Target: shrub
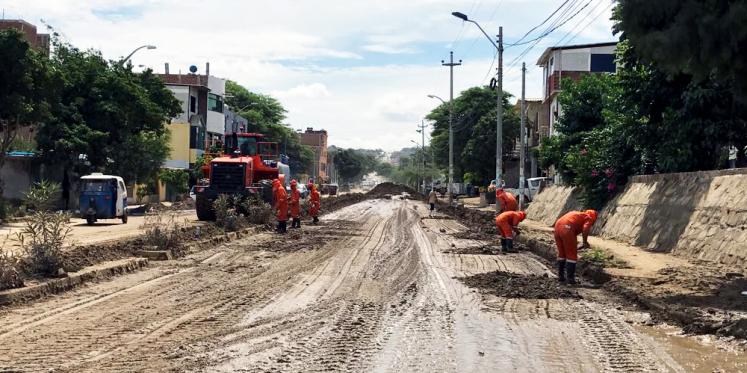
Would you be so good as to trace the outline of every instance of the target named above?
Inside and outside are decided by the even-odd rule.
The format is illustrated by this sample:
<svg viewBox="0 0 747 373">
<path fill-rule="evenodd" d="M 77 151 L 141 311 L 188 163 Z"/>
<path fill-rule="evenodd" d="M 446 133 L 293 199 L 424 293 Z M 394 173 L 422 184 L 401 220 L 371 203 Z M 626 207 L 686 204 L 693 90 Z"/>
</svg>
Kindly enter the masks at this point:
<svg viewBox="0 0 747 373">
<path fill-rule="evenodd" d="M 226 195 L 220 195 L 213 203 L 216 219 L 216 225 L 228 231 L 236 231 L 240 226 L 239 216 L 236 207 L 237 197 Z"/>
<path fill-rule="evenodd" d="M 57 198 L 59 197 L 61 189 L 59 183 L 53 182 L 47 180 L 43 180 L 36 183 L 24 194 L 23 200 L 28 207 L 36 211 L 48 211 L 54 208 Z"/>
<path fill-rule="evenodd" d="M 176 214 L 172 213 L 150 213 L 145 216 L 143 225 L 140 227 L 144 229 L 144 239 L 146 243 L 160 250 L 170 250 L 176 254 L 181 245 L 181 238 L 179 234 L 181 225 Z"/>
<path fill-rule="evenodd" d="M 44 275 L 57 275 L 60 269 L 64 269 L 62 250 L 65 240 L 72 229 L 67 225 L 71 216 L 67 213 L 55 213 L 47 211 L 38 211 L 30 216 L 26 221 L 23 230 L 17 234 L 20 245 L 26 254 L 26 262 L 30 271 Z"/>
<path fill-rule="evenodd" d="M 249 223 L 263 225 L 270 224 L 273 213 L 272 207 L 257 196 L 251 196 L 245 199 L 241 203 L 241 209 Z"/>
<path fill-rule="evenodd" d="M 11 289 L 21 287 L 24 285 L 23 281 L 20 275 L 20 270 L 19 270 L 21 262 L 17 255 L 4 251 L 0 247 L 0 290 Z"/>
</svg>

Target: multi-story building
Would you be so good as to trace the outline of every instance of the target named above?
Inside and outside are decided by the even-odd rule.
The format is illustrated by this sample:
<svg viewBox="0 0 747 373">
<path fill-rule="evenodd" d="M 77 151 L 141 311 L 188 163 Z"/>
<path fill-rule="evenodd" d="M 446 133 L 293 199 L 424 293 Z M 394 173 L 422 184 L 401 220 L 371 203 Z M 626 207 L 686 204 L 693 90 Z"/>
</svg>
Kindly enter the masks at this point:
<svg viewBox="0 0 747 373">
<path fill-rule="evenodd" d="M 544 113 L 549 124 L 549 135 L 555 134 L 555 125 L 562 114 L 562 109 L 557 97 L 562 89 L 562 80 L 568 78 L 577 79 L 586 74 L 595 73 L 616 73 L 615 53 L 617 42 L 606 42 L 602 43 L 548 47 L 537 61 L 537 65 L 543 67 L 543 97 Z"/>
<path fill-rule="evenodd" d="M 527 167 L 524 174 L 527 178 L 541 176 L 541 170 L 539 169 L 536 151 L 539 147 L 543 139 L 549 136 L 549 118 L 545 112 L 546 108 L 543 104 L 543 99 L 526 99 L 526 105 L 525 109 L 526 113 L 526 151 Z M 520 113 L 522 100 L 518 99 L 515 105 L 516 111 Z M 517 138 L 515 152 L 518 156 L 520 152 L 520 140 Z"/>
<path fill-rule="evenodd" d="M 38 33 L 36 26 L 23 20 L 16 20 L 4 19 L 0 21 L 0 30 L 9 29 L 15 29 L 21 31 L 24 35 L 28 43 L 37 50 L 49 55 L 50 47 L 50 34 Z"/>
<path fill-rule="evenodd" d="M 310 165 L 308 170 L 308 175 L 316 181 L 327 181 L 327 143 L 328 135 L 326 130 L 315 130 L 311 127 L 308 127 L 305 132 L 299 132 L 302 144 L 311 147 L 314 153 L 314 160 Z"/>
<path fill-rule="evenodd" d="M 192 73 L 188 74 L 170 74 L 168 64 L 165 65 L 165 73 L 159 75 L 167 87 L 181 103 L 182 112 L 172 119 L 169 127 L 171 134 L 171 153 L 169 158 L 166 162 L 165 167 L 186 169 L 196 162 L 197 158 L 202 155 L 212 147 L 222 143 L 227 126 L 224 110 L 225 80 L 209 75 L 209 64 L 206 64 L 206 70 L 204 75 Z"/>
</svg>

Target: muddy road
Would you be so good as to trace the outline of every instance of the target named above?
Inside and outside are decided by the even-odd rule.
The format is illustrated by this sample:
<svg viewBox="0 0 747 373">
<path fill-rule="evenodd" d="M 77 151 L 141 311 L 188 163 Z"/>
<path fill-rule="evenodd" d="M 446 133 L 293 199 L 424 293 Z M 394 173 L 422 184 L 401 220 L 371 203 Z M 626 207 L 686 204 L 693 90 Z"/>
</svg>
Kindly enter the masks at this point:
<svg viewBox="0 0 747 373">
<path fill-rule="evenodd" d="M 133 371 L 288 372 L 340 371 L 405 372 L 597 372 L 601 371 L 636 372 L 732 371 L 747 370 L 743 352 L 701 343 L 673 343 L 671 333 L 638 324 L 643 315 L 626 310 L 596 290 L 580 290 L 580 297 L 502 297 L 465 285 L 464 278 L 498 270 L 512 273 L 511 278 L 555 276 L 537 257 L 527 253 L 503 255 L 458 254 L 460 248 L 483 247 L 487 243 L 454 237 L 466 228 L 449 219 L 421 219 L 427 213 L 419 202 L 396 200 L 367 200 L 325 216 L 321 225 L 290 233 L 282 243 L 268 232 L 200 252 L 179 260 L 151 264 L 151 268 L 29 305 L 0 309 L 0 371 L 125 372 Z"/>
</svg>

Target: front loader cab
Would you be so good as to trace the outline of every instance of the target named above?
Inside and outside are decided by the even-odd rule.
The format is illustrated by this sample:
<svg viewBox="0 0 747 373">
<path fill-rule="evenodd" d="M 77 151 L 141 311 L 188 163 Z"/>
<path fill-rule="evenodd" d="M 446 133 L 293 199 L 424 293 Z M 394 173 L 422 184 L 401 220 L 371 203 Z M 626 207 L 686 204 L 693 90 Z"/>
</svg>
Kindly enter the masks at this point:
<svg viewBox="0 0 747 373">
<path fill-rule="evenodd" d="M 254 156 L 259 154 L 259 144 L 263 137 L 263 135 L 254 133 L 234 133 L 229 136 L 226 136 L 225 150 L 225 154 L 232 156 L 236 155 L 245 156 Z"/>
</svg>

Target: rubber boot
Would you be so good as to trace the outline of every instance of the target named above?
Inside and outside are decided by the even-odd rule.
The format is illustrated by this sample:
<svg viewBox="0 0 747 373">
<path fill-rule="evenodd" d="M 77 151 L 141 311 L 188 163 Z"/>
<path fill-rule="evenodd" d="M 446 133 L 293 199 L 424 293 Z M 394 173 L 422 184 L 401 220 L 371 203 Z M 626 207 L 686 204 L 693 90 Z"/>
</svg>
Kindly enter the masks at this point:
<svg viewBox="0 0 747 373">
<path fill-rule="evenodd" d="M 514 252 L 513 241 L 513 239 L 506 239 L 507 252 Z"/>
<path fill-rule="evenodd" d="M 319 222 L 319 220 L 317 216 L 314 216 L 313 219 L 313 223 L 315 223 L 315 224 Z"/>
<path fill-rule="evenodd" d="M 301 220 L 300 218 L 296 218 L 295 220 L 296 228 L 301 228 Z"/>
<path fill-rule="evenodd" d="M 575 276 L 576 268 L 576 263 L 574 262 L 567 262 L 566 265 L 567 279 L 567 283 L 571 285 L 576 284 Z"/>
<path fill-rule="evenodd" d="M 281 221 L 280 224 L 281 229 L 280 233 L 287 233 L 287 221 Z"/>
<path fill-rule="evenodd" d="M 565 272 L 566 268 L 566 262 L 563 258 L 563 260 L 557 260 L 558 276 L 558 281 L 561 282 L 565 282 L 566 280 Z"/>
<path fill-rule="evenodd" d="M 507 246 L 507 240 L 503 238 L 501 238 L 501 252 L 503 253 L 507 252 L 508 247 Z"/>
</svg>

